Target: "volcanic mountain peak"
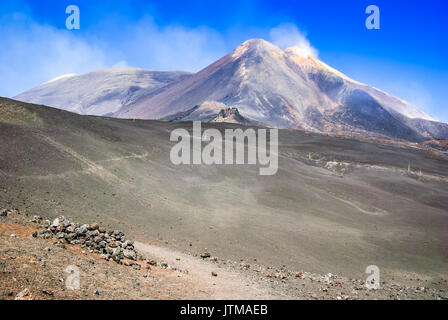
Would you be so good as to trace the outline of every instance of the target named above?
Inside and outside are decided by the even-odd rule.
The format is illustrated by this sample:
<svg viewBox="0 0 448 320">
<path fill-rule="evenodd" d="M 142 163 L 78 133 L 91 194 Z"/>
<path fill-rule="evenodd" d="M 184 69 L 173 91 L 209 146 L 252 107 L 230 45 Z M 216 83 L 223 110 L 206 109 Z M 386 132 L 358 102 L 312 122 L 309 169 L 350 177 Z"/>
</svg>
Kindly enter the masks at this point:
<svg viewBox="0 0 448 320">
<path fill-rule="evenodd" d="M 280 55 L 282 54 L 282 50 L 276 46 L 262 39 L 251 39 L 246 41 L 240 45 L 232 52 L 231 56 L 235 60 L 243 56 L 248 53 L 257 54 L 261 55 L 262 54 L 267 53 Z"/>
<path fill-rule="evenodd" d="M 293 46 L 283 50 L 276 46 L 262 39 L 250 39 L 239 46 L 233 51 L 231 55 L 234 61 L 238 59 L 252 59 L 261 58 L 269 56 L 277 63 L 281 65 L 288 64 L 291 68 L 291 62 L 301 69 L 308 72 L 313 70 L 326 71 L 330 72 L 346 80 L 354 83 L 358 83 L 340 72 L 324 63 L 318 59 L 312 56 L 307 52 L 298 46 Z"/>
<path fill-rule="evenodd" d="M 244 116 L 271 126 L 302 129 L 320 132 L 385 136 L 416 141 L 434 137 L 445 137 L 448 133 L 448 125 L 436 122 L 424 112 L 402 100 L 389 95 L 379 90 L 353 80 L 314 57 L 304 54 L 300 48 L 292 47 L 284 50 L 262 39 L 251 39 L 238 46 L 234 51 L 192 76 L 179 81 L 155 94 L 144 96 L 134 103 L 116 113 L 117 117 L 134 117 L 158 119 L 167 115 L 185 112 L 205 101 L 217 101 L 238 109 Z"/>
<path fill-rule="evenodd" d="M 18 100 L 44 104 L 86 114 L 107 115 L 124 118 L 160 119 L 168 116 L 181 114 L 183 118 L 190 113 L 195 116 L 199 114 L 190 110 L 208 101 L 217 102 L 238 109 L 243 116 L 274 127 L 303 129 L 316 132 L 384 136 L 415 141 L 448 138 L 448 125 L 436 121 L 423 111 L 401 99 L 392 96 L 380 90 L 355 81 L 316 58 L 306 54 L 298 46 L 284 50 L 262 39 L 252 39 L 243 43 L 229 54 L 195 74 L 146 71 L 140 76 L 130 76 L 120 72 L 95 78 L 96 73 L 60 79 L 43 85 L 17 97 Z M 204 120 L 209 121 L 209 112 Z"/>
</svg>

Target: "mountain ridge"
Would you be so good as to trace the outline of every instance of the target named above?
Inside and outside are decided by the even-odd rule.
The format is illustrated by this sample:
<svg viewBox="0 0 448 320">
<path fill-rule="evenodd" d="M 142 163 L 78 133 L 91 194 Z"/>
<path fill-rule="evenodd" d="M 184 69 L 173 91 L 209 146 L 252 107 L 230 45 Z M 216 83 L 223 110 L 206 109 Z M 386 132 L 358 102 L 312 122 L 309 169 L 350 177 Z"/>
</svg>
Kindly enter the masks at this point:
<svg viewBox="0 0 448 320">
<path fill-rule="evenodd" d="M 153 92 L 162 87 L 183 77 L 191 75 L 190 73 L 181 71 L 159 71 L 125 67 L 115 67 L 117 68 L 100 69 L 82 75 L 74 74 L 67 74 L 50 80 L 30 90 L 15 96 L 14 99 L 26 102 L 46 105 L 81 114 L 96 115 L 102 116 L 105 115 L 110 115 L 124 106 L 141 96 Z"/>
<path fill-rule="evenodd" d="M 317 132 L 339 134 L 349 134 L 383 136 L 414 141 L 421 141 L 434 138 L 441 139 L 448 139 L 448 126 L 435 120 L 424 112 L 401 99 L 392 96 L 385 92 L 353 80 L 316 58 L 302 55 L 294 47 L 283 50 L 272 44 L 261 39 L 252 39 L 245 42 L 227 55 L 190 77 L 174 83 L 155 94 L 143 95 L 133 103 L 115 113 L 114 117 L 157 119 L 188 110 L 206 101 L 216 101 L 238 109 L 243 116 L 276 127 L 300 129 Z"/>
<path fill-rule="evenodd" d="M 207 101 L 220 103 L 232 108 L 237 108 L 243 117 L 274 127 L 299 129 L 308 131 L 333 134 L 367 135 L 400 139 L 417 142 L 434 139 L 448 139 L 448 125 L 437 121 L 423 111 L 403 100 L 380 90 L 354 80 L 314 57 L 303 55 L 297 47 L 291 47 L 284 50 L 262 39 L 251 39 L 246 41 L 231 52 L 195 74 L 184 73 L 173 75 L 172 80 L 139 90 L 134 95 L 130 87 L 120 88 L 121 97 L 129 98 L 106 111 L 101 104 L 110 98 L 107 91 L 99 93 L 100 106 L 93 107 L 102 111 L 96 114 L 122 118 L 161 119 L 183 113 Z M 50 83 L 72 82 L 73 76 Z M 20 101 L 25 96 L 32 97 L 32 92 L 15 97 Z M 28 102 L 46 104 L 31 97 Z M 83 112 L 89 115 L 89 106 Z"/>
</svg>

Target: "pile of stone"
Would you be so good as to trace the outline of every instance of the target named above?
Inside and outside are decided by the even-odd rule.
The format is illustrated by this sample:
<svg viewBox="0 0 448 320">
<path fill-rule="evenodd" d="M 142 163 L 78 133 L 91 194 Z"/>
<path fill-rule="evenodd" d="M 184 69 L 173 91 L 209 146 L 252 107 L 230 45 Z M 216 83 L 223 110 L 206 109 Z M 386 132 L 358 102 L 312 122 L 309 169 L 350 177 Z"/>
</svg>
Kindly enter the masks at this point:
<svg viewBox="0 0 448 320">
<path fill-rule="evenodd" d="M 42 226 L 42 230 L 33 234 L 34 237 L 38 237 L 46 239 L 55 238 L 66 243 L 74 245 L 79 245 L 93 253 L 100 254 L 103 259 L 108 260 L 112 260 L 118 263 L 136 267 L 136 270 L 140 265 L 135 261 L 143 259 L 137 252 L 134 247 L 134 241 L 127 240 L 123 232 L 116 230 L 107 231 L 96 223 L 90 224 L 76 224 L 71 222 L 66 218 L 62 216 L 57 218 L 52 222 L 48 220 L 44 220 L 39 216 L 34 216 L 31 221 Z"/>
</svg>

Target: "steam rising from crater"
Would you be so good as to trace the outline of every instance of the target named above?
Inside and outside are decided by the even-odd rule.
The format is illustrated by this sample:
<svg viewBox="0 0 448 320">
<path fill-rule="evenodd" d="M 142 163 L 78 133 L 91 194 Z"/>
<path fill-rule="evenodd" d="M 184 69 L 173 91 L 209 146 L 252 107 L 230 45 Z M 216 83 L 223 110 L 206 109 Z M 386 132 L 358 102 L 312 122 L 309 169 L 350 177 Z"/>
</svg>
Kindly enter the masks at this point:
<svg viewBox="0 0 448 320">
<path fill-rule="evenodd" d="M 296 25 L 289 23 L 283 23 L 272 29 L 271 29 L 269 34 L 271 42 L 278 46 L 282 49 L 293 47 L 296 54 L 300 54 L 306 57 L 310 56 L 316 58 L 318 57 L 318 50 L 312 46 L 310 42 L 307 38 L 305 33 L 301 32 Z"/>
</svg>

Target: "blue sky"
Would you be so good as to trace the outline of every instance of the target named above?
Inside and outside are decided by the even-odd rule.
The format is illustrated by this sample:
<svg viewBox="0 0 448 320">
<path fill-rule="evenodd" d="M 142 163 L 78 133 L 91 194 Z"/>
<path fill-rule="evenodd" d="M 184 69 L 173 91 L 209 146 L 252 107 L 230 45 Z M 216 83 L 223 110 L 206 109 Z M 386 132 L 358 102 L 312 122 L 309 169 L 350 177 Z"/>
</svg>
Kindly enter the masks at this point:
<svg viewBox="0 0 448 320">
<path fill-rule="evenodd" d="M 153 69 L 197 71 L 224 55 L 249 38 L 263 38 L 269 41 L 292 45 L 298 39 L 304 39 L 316 50 L 320 59 L 354 79 L 377 87 L 417 105 L 437 119 L 448 122 L 448 104 L 445 96 L 448 91 L 448 26 L 444 21 L 448 15 L 448 1 L 379 0 L 251 1 L 187 1 L 99 0 L 95 1 L 75 0 L 1 0 L 0 8 L 0 96 L 12 96 L 62 74 L 87 72 L 99 68 L 125 65 Z M 65 27 L 65 8 L 73 3 L 81 10 L 81 29 L 69 31 Z M 380 8 L 381 30 L 367 30 L 365 26 L 365 8 L 372 3 Z M 282 39 L 273 30 L 281 31 Z"/>
</svg>

